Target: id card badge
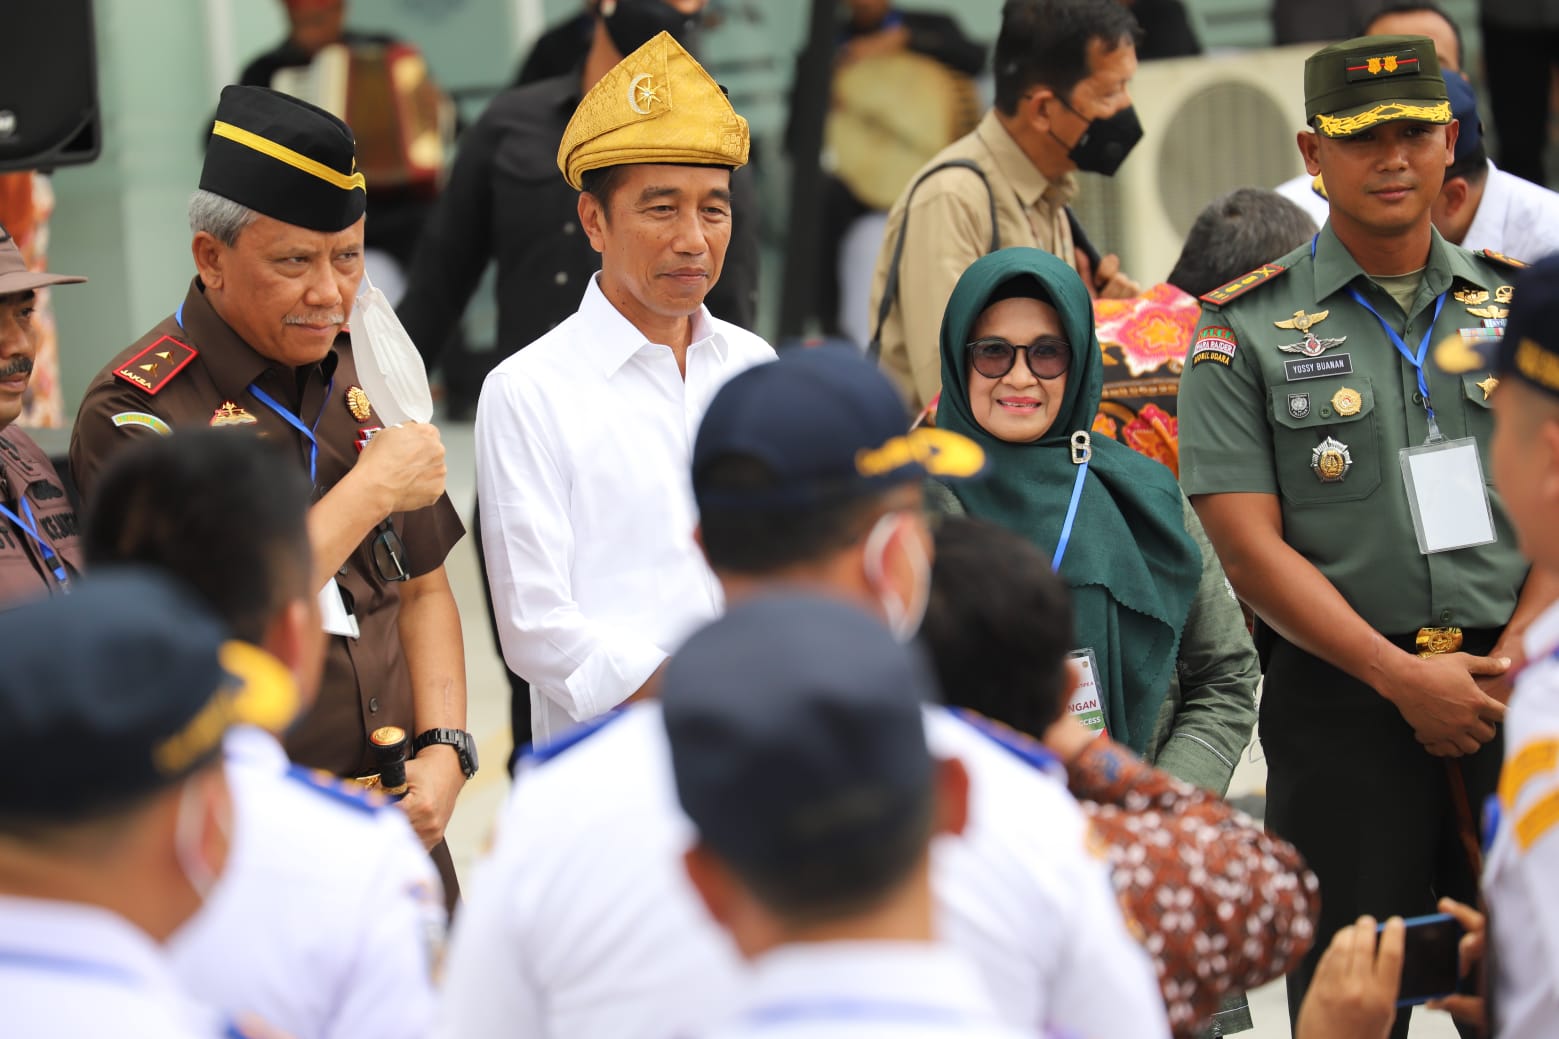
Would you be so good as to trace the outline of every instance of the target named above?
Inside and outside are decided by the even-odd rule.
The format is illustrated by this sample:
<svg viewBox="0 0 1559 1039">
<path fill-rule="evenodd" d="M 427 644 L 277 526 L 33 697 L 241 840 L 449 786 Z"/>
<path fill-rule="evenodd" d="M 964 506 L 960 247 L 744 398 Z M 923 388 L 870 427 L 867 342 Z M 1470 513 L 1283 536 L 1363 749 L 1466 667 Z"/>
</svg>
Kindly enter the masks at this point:
<svg viewBox="0 0 1559 1039">
<path fill-rule="evenodd" d="M 347 610 L 342 592 L 334 577 L 321 590 L 318 597 L 323 629 L 328 634 L 345 636 L 355 639 L 360 637 L 360 629 L 356 618 Z"/>
<path fill-rule="evenodd" d="M 1475 438 L 1462 438 L 1429 443 L 1400 450 L 1400 462 L 1419 548 L 1423 555 L 1488 544 L 1497 538 Z"/>
<path fill-rule="evenodd" d="M 1100 697 L 1096 657 L 1091 647 L 1074 651 L 1068 655 L 1067 662 L 1077 680 L 1076 687 L 1067 708 L 1068 713 L 1097 736 L 1105 734 L 1106 722 Z"/>
</svg>

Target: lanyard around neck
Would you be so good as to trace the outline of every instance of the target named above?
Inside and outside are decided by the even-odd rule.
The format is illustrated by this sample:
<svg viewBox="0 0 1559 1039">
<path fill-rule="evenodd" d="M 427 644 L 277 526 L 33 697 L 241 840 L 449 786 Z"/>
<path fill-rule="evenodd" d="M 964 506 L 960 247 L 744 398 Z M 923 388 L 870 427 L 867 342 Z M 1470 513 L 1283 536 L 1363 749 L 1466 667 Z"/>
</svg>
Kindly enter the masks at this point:
<svg viewBox="0 0 1559 1039">
<path fill-rule="evenodd" d="M 0 503 L 0 515 L 9 520 L 32 539 L 42 552 L 45 563 L 49 568 L 61 589 L 68 589 L 69 578 L 65 567 L 58 554 L 40 532 L 31 507 L 24 494 L 19 494 L 18 499 L 23 516 Z"/>
<path fill-rule="evenodd" d="M 280 417 L 285 422 L 303 435 L 309 443 L 309 467 L 311 483 L 317 483 L 317 462 L 319 450 L 315 432 L 325 410 L 333 385 L 333 378 L 326 384 L 325 399 L 311 426 L 305 425 L 299 417 L 264 391 L 253 381 L 248 387 L 249 393 Z M 174 316 L 181 330 L 184 330 L 183 315 L 185 303 L 181 302 Z"/>
<path fill-rule="evenodd" d="M 1426 411 L 1430 440 L 1442 439 L 1435 416 L 1425 373 L 1424 364 L 1433 333 L 1447 297 L 1447 292 L 1440 293 L 1436 300 L 1433 314 L 1416 351 L 1411 350 L 1401 336 L 1356 288 L 1349 286 L 1348 293 L 1355 301 L 1374 316 L 1398 352 L 1414 369 L 1419 393 Z M 1318 238 L 1318 234 L 1312 239 L 1311 256 L 1314 260 Z"/>
<path fill-rule="evenodd" d="M 1059 572 L 1069 544 L 1091 456 L 1091 447 L 1089 434 L 1083 430 L 1072 434 L 1071 445 L 1073 460 L 1076 465 L 1076 475 L 1061 534 L 1052 561 L 1053 572 Z"/>
</svg>

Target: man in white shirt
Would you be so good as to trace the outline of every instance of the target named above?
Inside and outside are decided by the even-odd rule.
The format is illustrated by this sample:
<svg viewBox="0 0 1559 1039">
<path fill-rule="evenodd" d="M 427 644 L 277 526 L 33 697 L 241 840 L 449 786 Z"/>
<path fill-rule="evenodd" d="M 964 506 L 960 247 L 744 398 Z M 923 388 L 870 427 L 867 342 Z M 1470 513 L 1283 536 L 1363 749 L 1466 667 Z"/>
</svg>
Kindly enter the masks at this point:
<svg viewBox="0 0 1559 1039">
<path fill-rule="evenodd" d="M 603 261 L 575 315 L 495 368 L 484 385 L 476 421 L 478 487 L 487 570 L 503 654 L 510 670 L 531 682 L 532 734 L 538 747 L 553 741 L 570 726 L 652 692 L 664 660 L 689 633 L 721 608 L 720 592 L 691 537 L 696 520 L 686 474 L 693 436 L 707 403 L 727 378 L 774 355 L 762 338 L 712 317 L 702 301 L 720 274 L 731 232 L 730 170 L 746 163 L 749 131 L 715 82 L 669 34 L 662 33 L 618 64 L 585 96 L 566 130 L 557 161 L 578 196 L 579 223 Z"/>
<path fill-rule="evenodd" d="M 1453 115 L 1460 125 L 1452 165 L 1446 169 L 1445 181 L 1431 211 L 1435 228 L 1448 240 L 1473 251 L 1488 250 L 1530 263 L 1559 250 L 1559 194 L 1496 167 L 1488 155 L 1472 85 L 1454 73 L 1445 77 Z"/>
<path fill-rule="evenodd" d="M 0 728 L 8 748 L 0 762 L 0 990 L 0 1034 L 19 1037 L 177 1039 L 218 1034 L 214 1021 L 187 1001 L 170 973 L 162 946 L 207 901 L 228 859 L 234 809 L 220 757 L 223 735 L 231 724 L 266 718 L 285 722 L 296 704 L 296 689 L 282 664 L 256 649 L 228 642 L 223 627 L 188 594 L 153 573 L 97 574 L 66 595 L 9 610 L 0 629 Z"/>
<path fill-rule="evenodd" d="M 735 1008 L 743 975 L 736 949 L 708 918 L 684 874 L 681 857 L 694 833 L 677 802 L 660 705 L 648 702 L 609 716 L 523 761 L 491 855 L 479 868 L 453 936 L 440 1020 L 444 1035 L 469 1039 L 510 1036 L 654 1039 L 707 1028 Z M 736 376 L 711 403 L 692 455 L 703 542 L 733 603 L 779 584 L 841 598 L 877 615 L 902 637 L 912 636 L 929 594 L 930 538 L 922 514 L 921 483 L 927 475 L 968 476 L 984 467 L 983 453 L 971 441 L 936 429 L 904 436 L 903 405 L 888 378 L 852 351 L 821 349 L 794 352 Z M 926 709 L 926 738 L 935 755 L 960 759 L 971 778 L 969 820 L 961 836 L 935 844 L 932 873 L 940 933 L 974 963 L 1004 1022 L 1031 1032 L 1050 1026 L 1085 1037 L 1167 1035 L 1165 1013 L 1148 961 L 1125 927 L 1081 813 L 1044 750 L 936 708 Z"/>
<path fill-rule="evenodd" d="M 933 837 L 957 838 L 968 821 L 969 776 L 957 758 L 934 759 L 927 746 L 923 708 L 938 698 L 925 658 L 896 641 L 877 619 L 833 597 L 775 594 L 743 604 L 692 637 L 673 658 L 662 686 L 664 718 L 679 801 L 698 831 L 684 859 L 687 873 L 709 912 L 755 969 L 741 1011 L 713 1033 L 724 1039 L 747 1037 L 1016 1039 L 1023 1033 L 1003 1023 L 973 969 L 959 953 L 934 937 L 930 868 Z"/>
<path fill-rule="evenodd" d="M 438 875 L 402 811 L 323 774 L 292 766 L 277 738 L 260 727 L 238 726 L 224 740 L 227 777 L 236 811 L 228 869 L 199 916 L 178 931 L 169 946 L 175 974 L 189 991 L 236 1018 L 254 1014 L 293 1039 L 423 1039 L 430 1029 L 434 1010 L 433 959 L 441 950 L 447 920 Z M 127 446 L 104 470 L 86 519 L 85 548 L 90 567 L 131 564 L 153 567 L 183 581 L 240 639 L 271 652 L 293 672 L 305 710 L 318 690 L 325 644 L 309 579 L 312 560 L 308 537 L 309 482 L 293 461 L 263 442 L 224 430 L 198 430 Z M 200 509 L 168 509 L 165 503 L 197 500 Z"/>
</svg>

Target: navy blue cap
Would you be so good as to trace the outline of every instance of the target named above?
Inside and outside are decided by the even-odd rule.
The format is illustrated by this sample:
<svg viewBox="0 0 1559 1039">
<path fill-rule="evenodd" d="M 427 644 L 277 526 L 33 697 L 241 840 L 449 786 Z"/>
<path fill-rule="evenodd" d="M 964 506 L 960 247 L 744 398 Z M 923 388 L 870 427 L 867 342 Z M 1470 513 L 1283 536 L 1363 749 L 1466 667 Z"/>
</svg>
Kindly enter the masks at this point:
<svg viewBox="0 0 1559 1039">
<path fill-rule="evenodd" d="M 693 636 L 670 661 L 662 683 L 663 708 L 679 799 L 705 844 L 740 872 L 746 868 L 770 875 L 798 870 L 846 873 L 851 857 L 863 856 L 928 816 L 934 771 L 924 732 L 922 705 L 936 698 L 934 679 L 918 648 L 898 643 L 880 621 L 843 602 L 816 597 L 785 595 L 760 598 L 738 606 Z"/>
<path fill-rule="evenodd" d="M 1454 161 L 1460 162 L 1480 145 L 1483 139 L 1483 128 L 1477 107 L 1476 96 L 1472 85 L 1460 72 L 1446 69 L 1441 72 L 1451 105 L 1452 115 L 1459 123 L 1458 137 L 1454 150 Z"/>
<path fill-rule="evenodd" d="M 68 823 L 172 784 L 217 756 L 225 730 L 243 721 L 279 730 L 297 712 L 297 690 L 282 663 L 253 646 L 228 641 L 225 629 L 189 591 L 149 569 L 101 570 L 74 586 L 72 593 L 27 603 L 5 612 L 0 628 L 0 730 L 8 743 L 0 759 L 0 814 Z"/>
<path fill-rule="evenodd" d="M 1532 265 L 1515 280 L 1512 301 L 1498 356 L 1497 371 L 1500 376 L 1517 378 L 1551 395 L 1559 397 L 1559 254 L 1554 254 Z"/>
<path fill-rule="evenodd" d="M 932 475 L 944 478 L 966 478 L 984 471 L 985 453 L 974 441 L 949 431 L 923 428 L 907 432 L 908 421 L 901 398 L 881 371 L 855 351 L 841 346 L 788 349 L 778 360 L 750 368 L 729 381 L 714 397 L 700 426 L 693 450 L 692 488 L 700 510 L 791 507 L 873 493 Z M 765 487 L 737 491 L 709 488 L 703 478 L 711 463 L 734 456 L 761 461 L 773 478 Z"/>
</svg>

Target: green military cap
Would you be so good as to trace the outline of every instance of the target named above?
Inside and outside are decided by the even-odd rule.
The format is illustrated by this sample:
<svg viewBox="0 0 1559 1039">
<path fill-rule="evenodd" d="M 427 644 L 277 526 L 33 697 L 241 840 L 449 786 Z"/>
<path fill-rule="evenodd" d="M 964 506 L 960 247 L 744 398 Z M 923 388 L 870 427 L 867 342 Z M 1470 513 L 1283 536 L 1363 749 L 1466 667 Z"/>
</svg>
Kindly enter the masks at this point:
<svg viewBox="0 0 1559 1039">
<path fill-rule="evenodd" d="M 1321 135 L 1334 138 L 1348 137 L 1385 122 L 1411 120 L 1442 125 L 1452 122 L 1452 110 L 1433 43 L 1428 37 L 1401 35 L 1363 37 L 1325 47 L 1308 58 L 1305 67 L 1306 118 Z"/>
</svg>

